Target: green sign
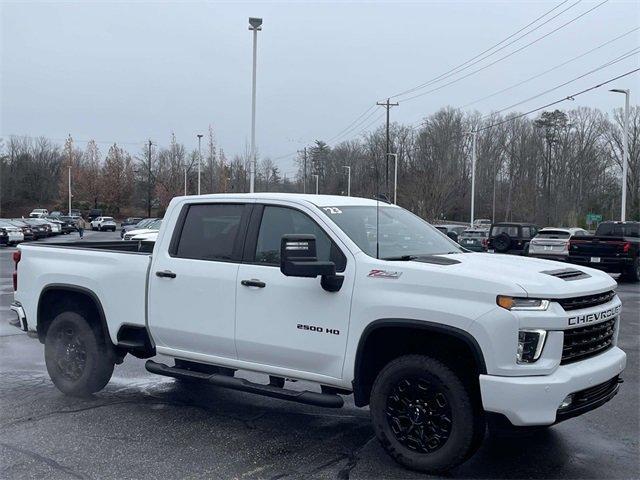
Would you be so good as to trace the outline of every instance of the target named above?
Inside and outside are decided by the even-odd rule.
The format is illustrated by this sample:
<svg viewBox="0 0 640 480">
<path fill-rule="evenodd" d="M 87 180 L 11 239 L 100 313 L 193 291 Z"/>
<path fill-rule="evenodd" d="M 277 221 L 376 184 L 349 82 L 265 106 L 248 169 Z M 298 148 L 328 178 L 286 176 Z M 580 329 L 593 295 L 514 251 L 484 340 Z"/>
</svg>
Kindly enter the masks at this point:
<svg viewBox="0 0 640 480">
<path fill-rule="evenodd" d="M 587 224 L 597 223 L 601 222 L 603 218 L 601 214 L 589 213 L 588 213 L 586 217 L 586 220 Z"/>
</svg>

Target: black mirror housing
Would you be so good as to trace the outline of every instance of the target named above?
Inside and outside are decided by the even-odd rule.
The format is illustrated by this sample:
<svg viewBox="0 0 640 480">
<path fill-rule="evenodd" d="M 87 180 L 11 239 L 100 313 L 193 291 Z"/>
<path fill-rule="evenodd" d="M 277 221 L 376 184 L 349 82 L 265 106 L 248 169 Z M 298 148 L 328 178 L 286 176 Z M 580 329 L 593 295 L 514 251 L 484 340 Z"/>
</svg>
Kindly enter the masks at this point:
<svg viewBox="0 0 640 480">
<path fill-rule="evenodd" d="M 280 270 L 286 276 L 313 278 L 320 276 L 335 276 L 336 272 L 336 268 L 334 263 L 329 261 L 317 261 L 316 240 L 315 235 L 297 234 L 289 234 L 282 237 L 281 241 Z"/>
</svg>

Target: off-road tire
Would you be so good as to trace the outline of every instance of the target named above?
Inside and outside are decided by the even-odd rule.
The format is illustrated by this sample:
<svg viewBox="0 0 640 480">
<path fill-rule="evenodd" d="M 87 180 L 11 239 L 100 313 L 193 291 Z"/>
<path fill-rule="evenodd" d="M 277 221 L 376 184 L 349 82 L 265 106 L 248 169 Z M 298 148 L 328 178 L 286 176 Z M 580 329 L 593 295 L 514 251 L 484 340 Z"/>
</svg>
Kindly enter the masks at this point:
<svg viewBox="0 0 640 480">
<path fill-rule="evenodd" d="M 442 362 L 425 355 L 406 355 L 392 361 L 384 367 L 374 382 L 370 399 L 370 411 L 374 431 L 383 447 L 393 459 L 407 468 L 433 474 L 445 472 L 459 465 L 473 455 L 484 438 L 485 424 L 478 407 L 474 402 L 474 395 L 457 374 Z M 389 398 L 401 380 L 416 379 L 427 379 L 430 388 L 432 387 L 443 392 L 451 412 L 449 435 L 442 445 L 432 452 L 428 453 L 419 452 L 402 443 L 393 431 L 387 412 Z"/>
<path fill-rule="evenodd" d="M 115 360 L 112 350 L 99 327 L 92 327 L 87 321 L 83 313 L 75 311 L 65 311 L 58 314 L 54 319 L 48 329 L 45 340 L 45 361 L 48 373 L 55 386 L 66 395 L 82 397 L 90 395 L 102 389 L 109 381 L 113 372 Z M 69 375 L 69 369 L 63 368 L 70 363 L 75 363 L 73 375 Z M 76 361 L 69 361 L 69 348 L 76 353 Z"/>
<path fill-rule="evenodd" d="M 511 237 L 507 233 L 503 232 L 497 236 L 493 239 L 493 246 L 495 251 L 499 253 L 507 253 L 511 247 L 512 241 Z"/>
</svg>

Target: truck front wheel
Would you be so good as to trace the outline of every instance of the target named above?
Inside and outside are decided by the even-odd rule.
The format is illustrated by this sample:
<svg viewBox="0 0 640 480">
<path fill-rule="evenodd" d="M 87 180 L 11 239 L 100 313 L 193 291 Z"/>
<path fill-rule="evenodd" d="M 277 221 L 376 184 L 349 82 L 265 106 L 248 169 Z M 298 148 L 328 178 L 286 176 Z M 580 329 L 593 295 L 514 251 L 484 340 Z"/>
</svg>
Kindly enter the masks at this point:
<svg viewBox="0 0 640 480">
<path fill-rule="evenodd" d="M 399 463 L 411 469 L 432 473 L 444 472 L 460 464 L 472 455 L 484 433 L 479 430 L 485 425 L 475 419 L 472 396 L 459 377 L 449 368 L 438 360 L 422 355 L 406 355 L 393 360 L 381 371 L 373 385 L 370 401 L 370 408 L 373 426 L 376 435 L 388 454 Z"/>
<path fill-rule="evenodd" d="M 45 361 L 48 373 L 55 386 L 63 393 L 73 396 L 87 396 L 100 390 L 107 384 L 112 375 L 114 367 L 114 358 L 101 335 L 92 328 L 87 321 L 80 313 L 73 311 L 66 311 L 57 315 L 53 320 L 47 331 L 45 342 Z"/>
</svg>

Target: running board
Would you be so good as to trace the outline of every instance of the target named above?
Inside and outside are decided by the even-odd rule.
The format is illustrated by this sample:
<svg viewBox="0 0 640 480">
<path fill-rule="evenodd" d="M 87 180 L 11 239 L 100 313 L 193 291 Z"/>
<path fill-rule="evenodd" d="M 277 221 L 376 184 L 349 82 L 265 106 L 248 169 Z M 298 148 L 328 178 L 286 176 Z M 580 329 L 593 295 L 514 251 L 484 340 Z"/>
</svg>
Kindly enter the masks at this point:
<svg viewBox="0 0 640 480">
<path fill-rule="evenodd" d="M 334 394 L 326 394 L 308 391 L 297 391 L 284 389 L 276 386 L 259 384 L 251 382 L 245 379 L 232 377 L 216 374 L 209 374 L 168 366 L 148 359 L 144 366 L 148 372 L 171 377 L 202 380 L 217 386 L 284 400 L 328 408 L 341 408 L 344 404 L 343 398 Z"/>
</svg>

